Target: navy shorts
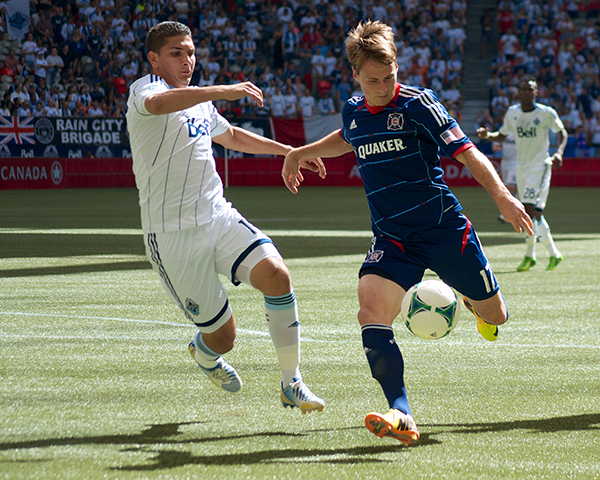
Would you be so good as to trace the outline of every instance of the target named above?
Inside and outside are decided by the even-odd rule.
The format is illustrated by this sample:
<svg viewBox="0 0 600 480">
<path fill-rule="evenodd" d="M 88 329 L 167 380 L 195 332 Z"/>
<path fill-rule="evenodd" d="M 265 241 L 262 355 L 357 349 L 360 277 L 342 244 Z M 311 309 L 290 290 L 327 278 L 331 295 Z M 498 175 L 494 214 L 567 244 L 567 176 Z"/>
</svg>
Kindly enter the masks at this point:
<svg viewBox="0 0 600 480">
<path fill-rule="evenodd" d="M 424 273 L 427 268 L 433 271 L 446 283 L 462 294 L 473 300 L 485 300 L 495 295 L 499 288 L 495 277 L 478 238 L 468 218 L 459 213 L 452 218 L 435 227 L 415 233 L 406 241 L 401 242 L 383 237 L 373 237 L 373 244 L 362 265 L 359 275 L 376 274 L 394 281 L 406 290 L 422 280 Z"/>
</svg>

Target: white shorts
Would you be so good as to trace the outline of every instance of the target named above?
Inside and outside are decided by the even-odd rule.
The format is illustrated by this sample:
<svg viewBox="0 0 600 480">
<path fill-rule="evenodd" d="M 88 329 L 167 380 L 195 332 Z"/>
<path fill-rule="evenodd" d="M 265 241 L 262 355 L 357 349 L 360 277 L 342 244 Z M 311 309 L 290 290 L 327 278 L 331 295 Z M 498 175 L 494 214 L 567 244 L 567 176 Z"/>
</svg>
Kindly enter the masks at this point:
<svg viewBox="0 0 600 480">
<path fill-rule="evenodd" d="M 211 333 L 217 330 L 227 322 L 232 314 L 225 289 L 218 274 L 228 277 L 236 285 L 243 283 L 250 285 L 250 271 L 262 260 L 269 257 L 282 257 L 268 236 L 247 221 L 238 211 L 231 207 L 223 209 L 220 215 L 211 222 L 197 227 L 172 232 L 144 234 L 147 256 L 168 294 L 182 310 L 188 319 L 195 323 L 203 333 Z"/>
<path fill-rule="evenodd" d="M 546 205 L 549 192 L 552 172 L 552 166 L 546 163 L 542 164 L 523 167 L 519 165 L 517 168 L 517 189 L 519 198 L 523 204 L 532 204 L 536 210 L 543 211 Z"/>
<path fill-rule="evenodd" d="M 511 160 L 502 159 L 501 164 L 501 172 L 503 183 L 506 185 L 517 185 L 517 159 Z"/>
</svg>

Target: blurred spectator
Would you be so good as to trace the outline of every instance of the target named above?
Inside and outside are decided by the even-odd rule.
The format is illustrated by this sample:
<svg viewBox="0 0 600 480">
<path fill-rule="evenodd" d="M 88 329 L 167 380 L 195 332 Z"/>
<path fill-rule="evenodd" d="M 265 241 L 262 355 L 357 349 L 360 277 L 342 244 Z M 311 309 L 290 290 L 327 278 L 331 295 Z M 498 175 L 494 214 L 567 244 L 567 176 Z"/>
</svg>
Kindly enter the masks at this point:
<svg viewBox="0 0 600 480">
<path fill-rule="evenodd" d="M 14 76 L 18 69 L 18 67 L 20 63 L 19 59 L 15 54 L 14 50 L 10 48 L 9 52 L 4 61 L 4 68 L 7 68 L 13 71 L 13 76 Z"/>
<path fill-rule="evenodd" d="M 91 92 L 90 91 L 90 96 L 92 100 L 92 102 L 96 102 L 99 103 L 103 101 L 105 97 L 105 92 L 101 85 L 99 80 L 95 80 L 93 88 Z"/>
<path fill-rule="evenodd" d="M 39 19 L 35 26 L 36 32 L 42 39 L 45 43 L 51 40 L 54 36 L 52 23 L 50 19 L 43 10 L 39 12 Z"/>
<path fill-rule="evenodd" d="M 292 19 L 287 25 L 287 31 L 283 34 L 282 43 L 283 52 L 284 58 L 284 62 L 289 62 L 294 59 L 298 57 L 298 53 L 300 40 L 295 22 Z M 290 8 L 284 5 L 283 10 Z M 287 4 L 286 0 L 283 1 Z"/>
<path fill-rule="evenodd" d="M 66 98 L 62 101 L 61 106 L 58 110 L 58 116 L 61 117 L 70 117 L 72 116 L 72 112 L 69 106 L 70 104 L 70 100 Z"/>
<path fill-rule="evenodd" d="M 328 90 L 324 90 L 317 104 L 318 112 L 323 115 L 328 115 L 336 113 L 334 103 L 332 99 Z"/>
<path fill-rule="evenodd" d="M 32 113 L 30 106 L 29 100 L 25 99 L 21 104 L 17 111 L 17 116 L 23 117 L 27 117 L 31 115 Z"/>
<path fill-rule="evenodd" d="M 275 117 L 284 117 L 285 115 L 286 105 L 285 96 L 282 94 L 280 86 L 277 84 L 275 87 L 275 91 L 273 95 L 272 95 L 270 99 L 271 109 L 271 114 Z"/>
<path fill-rule="evenodd" d="M 22 48 L 25 59 L 30 69 L 34 68 L 35 60 L 39 49 L 36 41 L 34 40 L 33 33 L 28 33 L 26 41 L 22 44 Z"/>
<path fill-rule="evenodd" d="M 64 62 L 62 58 L 58 55 L 58 51 L 56 47 L 52 47 L 50 53 L 46 58 L 47 68 L 46 83 L 51 86 L 62 76 L 62 70 L 64 66 Z"/>
<path fill-rule="evenodd" d="M 75 20 L 73 16 L 66 16 L 66 22 L 62 24 L 61 31 L 61 39 L 58 43 L 65 42 L 63 41 L 68 41 L 71 37 L 76 27 Z"/>
<path fill-rule="evenodd" d="M 316 102 L 309 89 L 305 89 L 303 96 L 299 99 L 299 108 L 303 117 L 308 118 L 313 116 L 315 112 L 315 106 Z"/>
<path fill-rule="evenodd" d="M 78 94 L 78 100 L 82 102 L 84 106 L 88 107 L 91 105 L 92 101 L 91 95 L 88 91 L 88 86 L 84 84 L 80 86 Z"/>
<path fill-rule="evenodd" d="M 35 71 L 35 80 L 38 85 L 40 84 L 40 79 L 42 78 L 46 79 L 47 73 L 48 63 L 45 57 L 45 53 L 44 49 L 37 51 L 37 57 L 35 61 L 34 67 Z"/>
<path fill-rule="evenodd" d="M 88 116 L 91 117 L 104 117 L 107 115 L 104 111 L 100 106 L 98 101 L 97 100 L 93 100 L 90 107 L 88 111 Z"/>
<path fill-rule="evenodd" d="M 23 90 L 23 86 L 19 83 L 15 83 L 14 86 L 14 90 L 12 94 L 10 96 L 10 100 L 14 102 L 15 99 L 18 99 L 20 103 L 24 102 L 25 100 L 29 100 L 29 94 L 24 91 Z"/>
<path fill-rule="evenodd" d="M 291 84 L 286 86 L 284 97 L 285 101 L 285 118 L 297 118 L 298 102 L 297 98 L 293 90 Z"/>
<path fill-rule="evenodd" d="M 47 116 L 45 112 L 44 111 L 44 107 L 41 101 L 38 101 L 36 104 L 33 114 L 35 117 Z"/>
</svg>

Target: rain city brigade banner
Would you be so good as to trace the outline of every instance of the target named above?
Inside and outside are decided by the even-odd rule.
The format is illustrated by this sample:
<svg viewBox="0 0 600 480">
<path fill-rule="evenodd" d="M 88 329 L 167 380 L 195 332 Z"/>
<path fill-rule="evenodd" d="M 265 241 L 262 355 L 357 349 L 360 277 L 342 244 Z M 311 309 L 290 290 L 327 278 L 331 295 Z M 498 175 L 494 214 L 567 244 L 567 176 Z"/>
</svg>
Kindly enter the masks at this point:
<svg viewBox="0 0 600 480">
<path fill-rule="evenodd" d="M 6 117 L 0 116 L 0 158 L 64 157 L 71 158 L 98 158 L 131 157 L 125 118 L 73 118 L 51 117 Z"/>
<path fill-rule="evenodd" d="M 128 141 L 125 118 L 58 118 L 40 117 L 34 119 L 34 128 L 36 143 L 42 144 L 79 145 L 77 146 L 121 145 L 128 144 Z"/>
</svg>

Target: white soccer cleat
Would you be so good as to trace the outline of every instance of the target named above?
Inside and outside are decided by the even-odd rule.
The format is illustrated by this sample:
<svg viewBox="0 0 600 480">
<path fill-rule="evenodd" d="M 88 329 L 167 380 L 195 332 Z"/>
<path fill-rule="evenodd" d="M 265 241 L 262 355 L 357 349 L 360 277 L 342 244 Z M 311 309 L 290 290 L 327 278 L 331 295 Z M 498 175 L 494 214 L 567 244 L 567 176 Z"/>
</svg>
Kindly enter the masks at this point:
<svg viewBox="0 0 600 480">
<path fill-rule="evenodd" d="M 303 381 L 295 378 L 293 383 L 284 388 L 282 383 L 282 389 L 280 397 L 283 406 L 293 408 L 298 407 L 301 411 L 304 414 L 315 410 L 320 412 L 324 409 L 325 401 L 313 394 Z"/>
<path fill-rule="evenodd" d="M 230 392 L 235 392 L 239 391 L 242 385 L 241 379 L 234 368 L 226 362 L 220 357 L 217 358 L 217 364 L 214 368 L 208 369 L 198 363 L 195 358 L 195 338 L 189 345 L 189 351 L 199 367 L 216 386 Z"/>
</svg>

